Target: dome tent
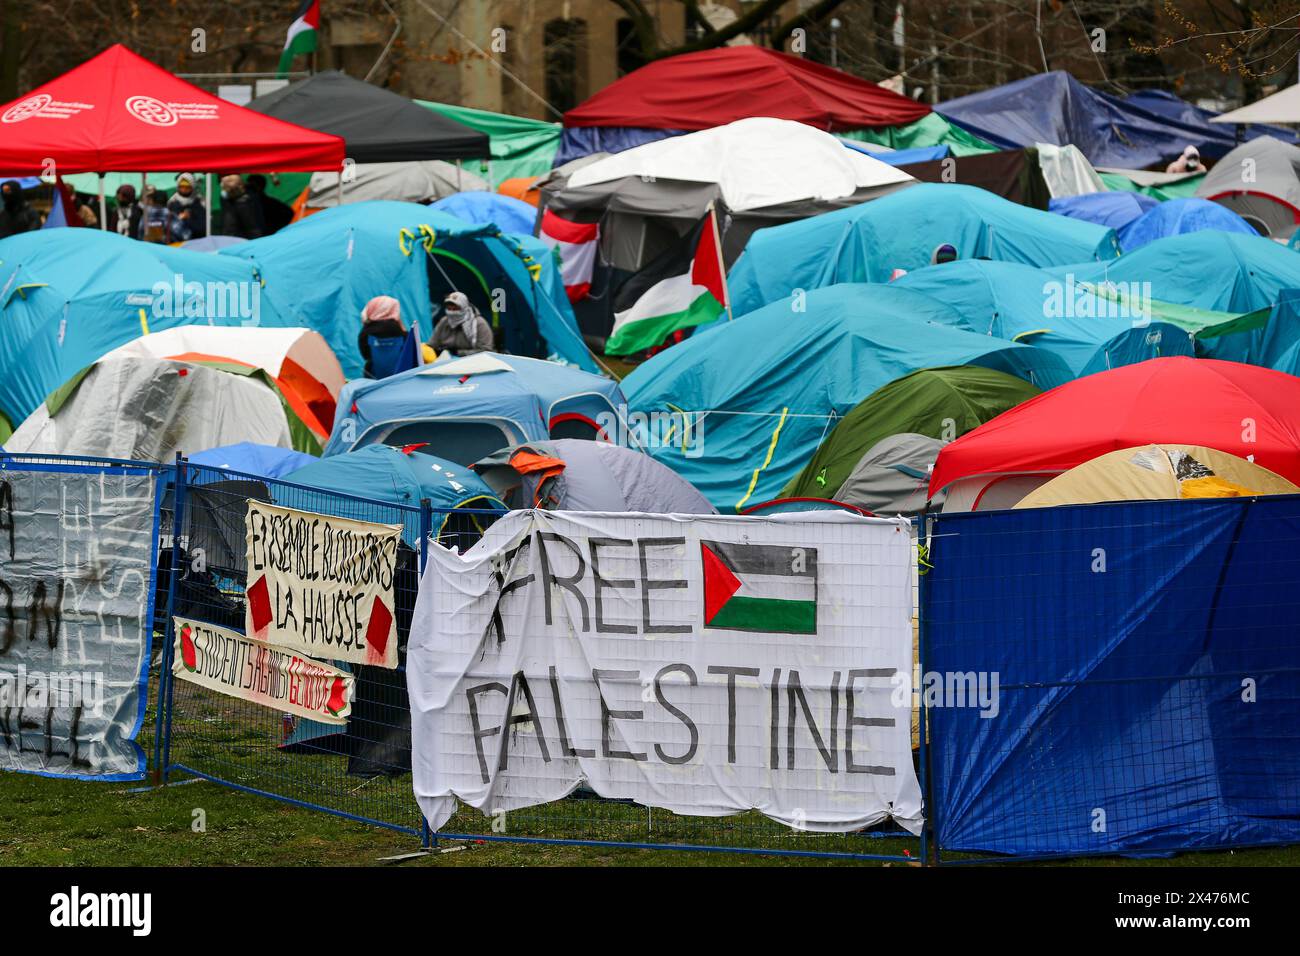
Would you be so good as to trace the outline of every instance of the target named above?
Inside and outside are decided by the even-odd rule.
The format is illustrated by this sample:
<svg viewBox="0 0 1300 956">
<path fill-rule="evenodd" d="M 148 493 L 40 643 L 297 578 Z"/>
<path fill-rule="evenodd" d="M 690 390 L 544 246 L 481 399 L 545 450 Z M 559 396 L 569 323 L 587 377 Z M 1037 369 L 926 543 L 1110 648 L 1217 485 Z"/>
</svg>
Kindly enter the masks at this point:
<svg viewBox="0 0 1300 956">
<path fill-rule="evenodd" d="M 459 192 L 430 203 L 429 208 L 444 214 L 454 216 L 466 222 L 477 224 L 494 224 L 505 232 L 517 234 L 533 234 L 537 211 L 536 207 L 521 200 L 493 192 Z"/>
<path fill-rule="evenodd" d="M 1121 247 L 1125 252 L 1130 252 L 1158 239 L 1170 236 L 1209 230 L 1253 236 L 1258 234 L 1256 229 L 1240 216 L 1225 205 L 1198 198 L 1170 199 L 1161 203 L 1118 230 Z"/>
<path fill-rule="evenodd" d="M 239 442 L 232 444 L 219 446 L 190 454 L 187 459 L 192 465 L 206 468 L 226 470 L 266 478 L 280 478 L 317 460 L 316 456 L 286 448 L 249 442 Z"/>
<path fill-rule="evenodd" d="M 1262 235 L 1287 240 L 1300 224 L 1300 147 L 1269 136 L 1261 136 L 1242 144 L 1225 156 L 1206 176 L 1197 190 L 1196 196 L 1219 203 L 1245 219 Z"/>
<path fill-rule="evenodd" d="M 938 454 L 947 441 L 911 433 L 901 433 L 884 438 L 869 449 L 856 464 L 848 477 L 833 495 L 834 500 L 861 508 L 881 516 L 918 514 L 926 507 L 928 478 Z"/>
</svg>

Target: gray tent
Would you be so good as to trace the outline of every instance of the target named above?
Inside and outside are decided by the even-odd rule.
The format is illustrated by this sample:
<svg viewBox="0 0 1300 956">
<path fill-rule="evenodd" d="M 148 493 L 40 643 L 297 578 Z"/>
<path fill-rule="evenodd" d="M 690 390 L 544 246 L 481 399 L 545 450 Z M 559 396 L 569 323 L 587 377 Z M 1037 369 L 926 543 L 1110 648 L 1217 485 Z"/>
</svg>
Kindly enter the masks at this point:
<svg viewBox="0 0 1300 956">
<path fill-rule="evenodd" d="M 1284 240 L 1289 239 L 1300 223 L 1300 148 L 1269 136 L 1260 136 L 1237 147 L 1224 156 L 1206 176 L 1197 191 L 1196 196 L 1215 201 L 1241 216 L 1263 235 Z"/>
<path fill-rule="evenodd" d="M 510 508 L 540 508 L 551 510 L 680 514 L 714 514 L 718 513 L 691 483 L 644 453 L 602 441 L 563 439 L 511 446 L 493 454 L 471 466 Z"/>
<path fill-rule="evenodd" d="M 882 439 L 866 452 L 834 496 L 835 500 L 854 505 L 883 516 L 919 514 L 925 508 L 930 472 L 940 450 L 948 442 L 914 433 L 901 433 Z M 934 504 L 941 503 L 941 496 Z"/>
</svg>

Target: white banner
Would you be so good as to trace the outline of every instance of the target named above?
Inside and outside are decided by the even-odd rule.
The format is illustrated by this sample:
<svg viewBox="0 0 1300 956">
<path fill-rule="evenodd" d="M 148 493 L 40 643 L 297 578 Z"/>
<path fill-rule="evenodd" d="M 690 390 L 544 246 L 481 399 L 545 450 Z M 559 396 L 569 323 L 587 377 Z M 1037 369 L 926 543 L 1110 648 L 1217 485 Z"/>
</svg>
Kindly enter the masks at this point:
<svg viewBox="0 0 1300 956">
<path fill-rule="evenodd" d="M 510 513 L 463 555 L 431 545 L 408 644 L 407 674 L 412 714 L 413 785 L 420 807 L 434 829 L 443 826 L 460 800 L 490 815 L 560 799 L 584 782 L 601 795 L 699 817 L 754 810 L 799 829 L 835 832 L 856 830 L 891 818 L 915 834 L 921 827 L 921 800 L 910 748 L 908 695 L 895 694 L 900 682 L 910 683 L 912 647 L 909 534 L 900 524 L 836 511 L 767 517 L 660 516 L 536 511 Z"/>
<path fill-rule="evenodd" d="M 245 632 L 249 638 L 295 649 L 318 659 L 339 660 L 396 669 L 398 656 L 394 589 L 398 544 L 403 526 L 371 523 L 284 508 L 250 499 L 246 519 L 247 575 Z"/>
<path fill-rule="evenodd" d="M 92 473 L 12 470 L 0 471 L 0 769 L 103 779 L 141 779 L 146 759 L 135 741 L 144 716 L 144 693 L 152 630 L 149 618 L 154 579 L 155 545 L 155 477 L 147 472 Z"/>
<path fill-rule="evenodd" d="M 174 617 L 175 644 L 172 671 L 179 678 L 209 689 L 281 712 L 329 724 L 345 725 L 350 714 L 354 692 L 354 677 L 330 665 L 249 639 L 242 634 L 216 625 Z"/>
</svg>

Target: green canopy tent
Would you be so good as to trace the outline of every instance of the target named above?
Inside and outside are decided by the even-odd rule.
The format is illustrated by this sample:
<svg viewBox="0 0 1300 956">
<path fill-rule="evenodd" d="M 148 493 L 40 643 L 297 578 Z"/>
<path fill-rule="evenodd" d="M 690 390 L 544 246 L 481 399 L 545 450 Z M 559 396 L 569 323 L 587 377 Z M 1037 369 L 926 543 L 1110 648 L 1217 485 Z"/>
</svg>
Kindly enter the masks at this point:
<svg viewBox="0 0 1300 956">
<path fill-rule="evenodd" d="M 959 157 L 998 152 L 998 147 L 955 125 L 936 113 L 931 113 L 921 119 L 902 126 L 859 129 L 837 133 L 842 138 L 883 146 L 898 150 L 947 145 L 951 156 Z"/>
<path fill-rule="evenodd" d="M 860 461 L 878 442 L 891 436 L 908 433 L 950 441 L 1040 393 L 1040 389 L 1021 378 L 981 366 L 955 366 L 924 369 L 902 376 L 874 391 L 843 418 L 830 433 L 801 472 L 783 488 L 780 497 L 834 498 Z"/>
<path fill-rule="evenodd" d="M 489 136 L 491 161 L 480 161 L 477 169 L 473 162 L 466 163 L 466 168 L 488 179 L 495 189 L 502 181 L 513 178 L 542 176 L 551 169 L 562 135 L 560 123 L 542 121 L 467 107 L 428 101 L 416 100 L 417 104 Z"/>
</svg>

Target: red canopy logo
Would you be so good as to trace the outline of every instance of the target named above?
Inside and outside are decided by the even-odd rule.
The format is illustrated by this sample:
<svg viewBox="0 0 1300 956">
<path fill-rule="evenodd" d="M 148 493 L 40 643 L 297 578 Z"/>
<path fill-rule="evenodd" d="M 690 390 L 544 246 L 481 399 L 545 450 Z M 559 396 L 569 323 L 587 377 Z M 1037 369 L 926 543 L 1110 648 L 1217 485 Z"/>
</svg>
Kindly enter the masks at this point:
<svg viewBox="0 0 1300 956">
<path fill-rule="evenodd" d="M 128 98 L 125 105 L 128 113 L 141 121 L 151 125 L 163 127 L 175 125 L 178 119 L 177 115 L 168 105 L 153 97 L 141 95 Z"/>
<path fill-rule="evenodd" d="M 21 122 L 38 115 L 52 103 L 52 97 L 47 94 L 37 94 L 16 103 L 7 110 L 0 117 L 0 121 L 8 124 Z"/>
</svg>

